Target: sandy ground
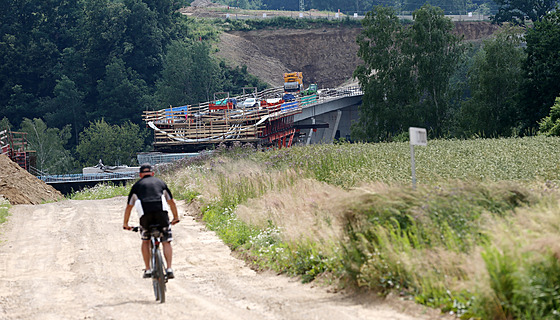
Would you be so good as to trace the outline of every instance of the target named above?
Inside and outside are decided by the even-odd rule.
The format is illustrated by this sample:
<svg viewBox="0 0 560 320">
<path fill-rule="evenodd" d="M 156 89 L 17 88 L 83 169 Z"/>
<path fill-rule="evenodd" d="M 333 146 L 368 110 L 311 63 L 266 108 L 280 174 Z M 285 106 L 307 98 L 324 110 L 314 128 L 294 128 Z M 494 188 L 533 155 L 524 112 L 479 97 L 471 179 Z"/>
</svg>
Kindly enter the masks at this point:
<svg viewBox="0 0 560 320">
<path fill-rule="evenodd" d="M 150 280 L 141 278 L 142 268 L 139 234 L 121 230 L 125 198 L 120 197 L 106 200 L 82 201 L 69 200 L 41 205 L 20 205 L 12 207 L 9 221 L 0 227 L 0 319 L 129 319 L 135 316 L 166 319 L 408 319 L 434 319 L 433 310 L 426 310 L 410 304 L 391 303 L 373 298 L 366 299 L 339 293 L 330 293 L 326 288 L 301 284 L 298 280 L 273 274 L 256 273 L 230 254 L 230 250 L 217 237 L 185 212 L 185 204 L 179 203 L 182 221 L 174 227 L 174 266 L 176 278 L 168 282 L 167 302 L 161 305 L 154 300 Z"/>
</svg>

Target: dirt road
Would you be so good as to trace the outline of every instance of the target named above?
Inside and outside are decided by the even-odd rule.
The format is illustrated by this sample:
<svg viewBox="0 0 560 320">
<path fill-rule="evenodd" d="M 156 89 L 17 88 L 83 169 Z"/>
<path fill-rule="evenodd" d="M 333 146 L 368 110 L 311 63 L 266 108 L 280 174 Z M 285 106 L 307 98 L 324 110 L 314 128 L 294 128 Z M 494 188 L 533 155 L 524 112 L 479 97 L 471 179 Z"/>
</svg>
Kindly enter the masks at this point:
<svg viewBox="0 0 560 320">
<path fill-rule="evenodd" d="M 150 280 L 141 279 L 142 267 L 138 234 L 121 230 L 125 198 L 121 197 L 107 200 L 83 201 L 69 201 L 31 206 L 27 205 L 13 206 L 9 221 L 0 227 L 0 319 L 129 319 L 133 317 L 172 319 L 433 319 L 433 313 L 421 314 L 421 309 L 403 310 L 403 305 L 372 299 L 366 302 L 340 293 L 329 293 L 326 289 L 302 284 L 297 280 L 271 274 L 257 274 L 231 255 L 229 250 L 215 235 L 184 212 L 185 206 L 180 203 L 179 208 L 184 215 L 180 224 L 174 226 L 174 267 L 177 278 L 168 282 L 167 302 L 163 304 L 156 303 L 153 298 Z"/>
</svg>

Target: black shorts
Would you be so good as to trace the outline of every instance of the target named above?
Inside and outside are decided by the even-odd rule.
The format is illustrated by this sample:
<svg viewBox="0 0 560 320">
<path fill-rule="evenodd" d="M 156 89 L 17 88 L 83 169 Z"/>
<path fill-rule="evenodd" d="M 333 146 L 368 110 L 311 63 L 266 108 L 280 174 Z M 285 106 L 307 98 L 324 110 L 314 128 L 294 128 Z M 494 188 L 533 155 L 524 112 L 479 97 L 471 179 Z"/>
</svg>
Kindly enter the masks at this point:
<svg viewBox="0 0 560 320">
<path fill-rule="evenodd" d="M 162 240 L 163 242 L 172 241 L 172 236 L 171 227 L 167 211 L 155 213 L 145 213 L 140 219 L 141 232 L 141 236 L 142 240 L 150 240 L 150 232 L 149 227 L 154 225 L 158 225 L 163 227 L 163 233 Z"/>
</svg>

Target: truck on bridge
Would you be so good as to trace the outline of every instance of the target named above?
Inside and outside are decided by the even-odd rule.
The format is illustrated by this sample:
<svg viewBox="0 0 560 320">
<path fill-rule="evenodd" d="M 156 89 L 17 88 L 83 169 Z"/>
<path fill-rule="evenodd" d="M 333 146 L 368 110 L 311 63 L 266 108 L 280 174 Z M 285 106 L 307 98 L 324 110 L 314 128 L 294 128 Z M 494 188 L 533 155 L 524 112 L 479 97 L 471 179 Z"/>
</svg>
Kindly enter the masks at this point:
<svg viewBox="0 0 560 320">
<path fill-rule="evenodd" d="M 293 72 L 289 73 L 284 73 L 284 91 L 287 92 L 299 92 L 304 89 L 303 88 L 303 76 L 302 72 Z"/>
</svg>

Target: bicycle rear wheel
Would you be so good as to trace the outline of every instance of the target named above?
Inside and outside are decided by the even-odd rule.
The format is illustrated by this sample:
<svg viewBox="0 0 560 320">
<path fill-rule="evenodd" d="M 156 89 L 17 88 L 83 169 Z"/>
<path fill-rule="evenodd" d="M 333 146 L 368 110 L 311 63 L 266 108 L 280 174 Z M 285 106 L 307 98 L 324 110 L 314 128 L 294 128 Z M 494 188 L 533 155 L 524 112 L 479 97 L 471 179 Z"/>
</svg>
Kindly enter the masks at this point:
<svg viewBox="0 0 560 320">
<path fill-rule="evenodd" d="M 160 301 L 160 303 L 165 303 L 165 294 L 166 288 L 164 268 L 162 256 L 161 251 L 157 250 L 153 250 L 155 251 L 154 257 L 153 282 L 154 293 L 156 298 L 156 301 Z"/>
</svg>

